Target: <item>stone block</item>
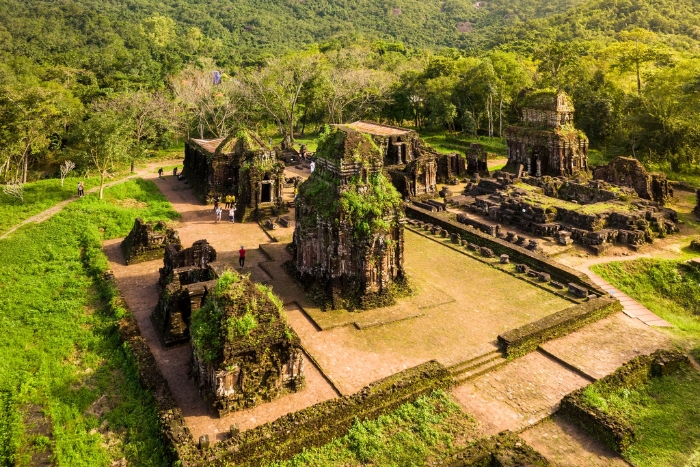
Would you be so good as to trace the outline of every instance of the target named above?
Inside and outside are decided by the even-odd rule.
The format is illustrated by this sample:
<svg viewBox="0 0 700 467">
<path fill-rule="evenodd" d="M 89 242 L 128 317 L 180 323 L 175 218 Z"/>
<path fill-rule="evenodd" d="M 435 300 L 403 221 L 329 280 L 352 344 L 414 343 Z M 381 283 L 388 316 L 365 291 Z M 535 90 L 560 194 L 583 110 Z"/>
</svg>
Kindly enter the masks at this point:
<svg viewBox="0 0 700 467">
<path fill-rule="evenodd" d="M 509 264 L 509 255 L 505 254 L 501 254 L 503 255 L 500 255 L 500 263 L 503 264 Z"/>
<path fill-rule="evenodd" d="M 550 274 L 543 272 L 539 272 L 537 276 L 539 281 L 544 282 L 548 282 L 552 279 L 551 278 Z"/>
<path fill-rule="evenodd" d="M 588 296 L 588 290 L 585 288 L 574 283 L 569 283 L 568 286 L 568 292 L 578 298 L 587 298 Z"/>
<path fill-rule="evenodd" d="M 485 257 L 489 258 L 493 258 L 495 256 L 492 250 L 486 247 L 481 247 L 480 250 L 480 254 Z"/>
<path fill-rule="evenodd" d="M 516 271 L 519 273 L 527 273 L 530 269 L 527 265 L 523 264 L 517 264 L 516 267 Z"/>
<path fill-rule="evenodd" d="M 562 283 L 555 281 L 551 280 L 549 284 L 558 289 L 564 289 L 564 285 Z"/>
<path fill-rule="evenodd" d="M 210 447 L 210 442 L 209 435 L 204 435 L 200 436 L 199 441 L 199 446 L 202 450 L 211 448 Z"/>
<path fill-rule="evenodd" d="M 442 229 L 440 231 L 440 235 L 442 238 L 446 238 L 448 236 L 448 232 L 446 230 Z"/>
<path fill-rule="evenodd" d="M 230 435 L 233 439 L 234 438 L 239 436 L 241 432 L 239 427 L 238 424 L 233 424 L 231 425 L 230 426 Z"/>
<path fill-rule="evenodd" d="M 478 251 L 479 250 L 479 246 L 478 245 L 473 243 L 469 243 L 468 246 L 469 249 L 474 251 Z"/>
</svg>

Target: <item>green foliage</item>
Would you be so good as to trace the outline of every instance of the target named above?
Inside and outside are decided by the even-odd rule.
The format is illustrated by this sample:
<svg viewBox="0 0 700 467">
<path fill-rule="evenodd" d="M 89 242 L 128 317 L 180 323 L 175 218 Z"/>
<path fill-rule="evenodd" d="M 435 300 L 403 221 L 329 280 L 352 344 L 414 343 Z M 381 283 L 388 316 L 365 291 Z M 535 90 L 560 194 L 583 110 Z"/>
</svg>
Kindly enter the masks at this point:
<svg viewBox="0 0 700 467">
<path fill-rule="evenodd" d="M 244 337 L 249 336 L 254 329 L 258 327 L 258 322 L 253 312 L 247 311 L 242 317 L 232 316 L 227 320 L 226 327 L 228 334 L 228 339 L 232 340 L 237 337 Z"/>
<path fill-rule="evenodd" d="M 644 385 L 630 389 L 623 388 L 612 391 L 601 390 L 594 384 L 587 387 L 583 394 L 583 402 L 631 425 L 635 432 L 635 440 L 622 455 L 634 465 L 640 466 L 675 465 L 683 466 L 700 447 L 700 410 L 695 403 L 700 385 L 700 374 L 692 368 L 686 368 L 670 375 L 651 379 Z"/>
<path fill-rule="evenodd" d="M 376 420 L 360 421 L 356 420 L 346 435 L 322 447 L 307 450 L 288 461 L 271 464 L 269 467 L 309 467 L 378 465 L 390 467 L 417 466 L 426 465 L 427 459 L 441 459 L 451 454 L 455 448 L 456 436 L 468 436 L 475 431 L 476 424 L 472 418 L 462 412 L 456 404 L 442 391 L 437 391 L 429 396 L 422 396 L 416 402 L 402 405 L 391 414 L 380 417 Z"/>
<path fill-rule="evenodd" d="M 205 362 L 211 362 L 220 357 L 223 344 L 223 338 L 221 331 L 221 325 L 223 317 L 223 310 L 218 306 L 214 300 L 209 300 L 201 308 L 192 313 L 190 327 L 191 342 L 195 352 L 200 359 Z"/>
<path fill-rule="evenodd" d="M 369 175 L 367 185 L 362 185 L 357 179 L 351 184 L 351 188 L 343 191 L 340 196 L 340 206 L 347 215 L 353 230 L 353 235 L 357 238 L 366 238 L 375 232 L 388 230 L 394 220 L 394 216 L 401 211 L 401 198 L 399 194 L 382 172 Z"/>
<path fill-rule="evenodd" d="M 128 463 L 142 465 L 166 465 L 165 453 L 159 439 L 159 427 L 152 396 L 140 386 L 137 369 L 130 356 L 121 345 L 114 323 L 125 311 L 119 306 L 116 290 L 113 285 L 103 283 L 99 278 L 108 265 L 101 243 L 102 239 L 126 236 L 136 216 L 149 220 L 174 218 L 176 214 L 151 181 L 128 181 L 115 190 L 108 189 L 102 202 L 92 194 L 65 207 L 63 211 L 45 222 L 22 228 L 0 242 L 0 331 L 5 336 L 0 354 L 0 394 L 14 394 L 9 414 L 14 421 L 27 405 L 40 405 L 52 429 L 52 447 L 56 463 L 80 466 L 107 465 L 124 457 Z M 36 442 L 42 443 L 35 436 L 14 431 L 12 451 L 22 456 Z M 134 198 L 148 204 L 143 208 L 130 208 L 119 206 Z M 7 406 L 3 406 L 0 418 L 7 417 Z M 102 412 L 93 409 L 103 403 L 107 404 Z"/>
</svg>

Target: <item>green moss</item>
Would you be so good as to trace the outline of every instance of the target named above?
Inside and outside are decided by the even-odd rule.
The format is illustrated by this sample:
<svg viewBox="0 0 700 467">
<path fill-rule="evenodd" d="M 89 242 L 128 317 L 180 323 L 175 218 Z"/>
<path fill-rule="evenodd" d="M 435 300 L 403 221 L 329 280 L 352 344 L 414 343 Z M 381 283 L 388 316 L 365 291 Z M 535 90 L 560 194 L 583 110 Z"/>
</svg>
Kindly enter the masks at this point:
<svg viewBox="0 0 700 467">
<path fill-rule="evenodd" d="M 258 322 L 252 311 L 247 311 L 244 315 L 240 317 L 233 316 L 227 319 L 227 327 L 228 339 L 232 340 L 236 337 L 244 337 L 250 335 L 252 330 L 258 327 Z"/>
</svg>

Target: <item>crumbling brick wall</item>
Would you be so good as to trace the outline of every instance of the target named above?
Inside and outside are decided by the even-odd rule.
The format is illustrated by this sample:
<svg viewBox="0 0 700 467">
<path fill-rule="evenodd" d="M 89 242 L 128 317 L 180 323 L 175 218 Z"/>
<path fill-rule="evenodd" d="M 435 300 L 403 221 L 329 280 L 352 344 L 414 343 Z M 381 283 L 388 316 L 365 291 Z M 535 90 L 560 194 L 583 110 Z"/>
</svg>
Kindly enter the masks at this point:
<svg viewBox="0 0 700 467">
<path fill-rule="evenodd" d="M 186 341 L 190 338 L 189 329 L 191 313 L 203 305 L 207 295 L 216 282 L 219 272 L 215 262 L 216 258 L 216 251 L 210 246 L 206 240 L 198 240 L 192 247 L 184 249 L 178 244 L 168 245 L 164 259 L 164 266 L 160 270 L 160 277 L 159 282 L 160 290 L 159 301 L 152 315 L 156 328 L 165 344 L 170 345 Z"/>
<path fill-rule="evenodd" d="M 665 174 L 659 173 L 648 173 L 640 162 L 634 158 L 626 157 L 617 157 L 605 166 L 601 166 L 593 168 L 593 178 L 596 180 L 602 180 L 615 185 L 630 187 L 634 189 L 639 197 L 651 200 L 661 204 L 668 202 L 673 197 L 673 190 L 669 183 Z"/>
<path fill-rule="evenodd" d="M 178 233 L 163 222 L 158 222 L 154 224 L 151 222 L 144 222 L 141 218 L 136 218 L 132 229 L 125 239 L 121 243 L 121 247 L 126 264 L 128 265 L 162 258 L 167 245 L 172 244 L 180 244 Z"/>
</svg>

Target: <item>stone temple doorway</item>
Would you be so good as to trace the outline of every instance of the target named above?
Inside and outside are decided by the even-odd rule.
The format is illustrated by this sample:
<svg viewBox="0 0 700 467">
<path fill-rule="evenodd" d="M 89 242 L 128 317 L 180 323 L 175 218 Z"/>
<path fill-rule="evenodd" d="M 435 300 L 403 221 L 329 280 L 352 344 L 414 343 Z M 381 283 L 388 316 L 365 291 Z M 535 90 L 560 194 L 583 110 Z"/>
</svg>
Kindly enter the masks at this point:
<svg viewBox="0 0 700 467">
<path fill-rule="evenodd" d="M 261 185 L 261 198 L 260 202 L 263 203 L 267 203 L 272 201 L 272 184 L 269 182 L 263 182 Z"/>
</svg>

